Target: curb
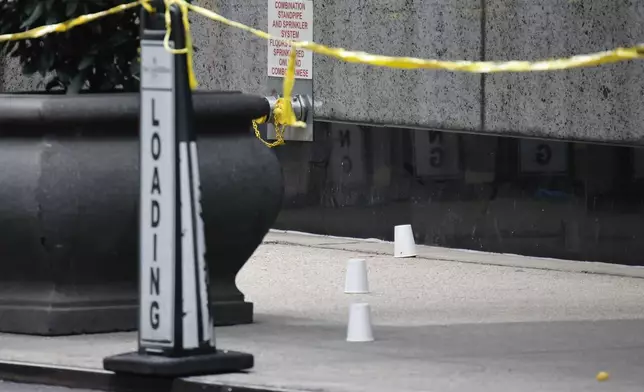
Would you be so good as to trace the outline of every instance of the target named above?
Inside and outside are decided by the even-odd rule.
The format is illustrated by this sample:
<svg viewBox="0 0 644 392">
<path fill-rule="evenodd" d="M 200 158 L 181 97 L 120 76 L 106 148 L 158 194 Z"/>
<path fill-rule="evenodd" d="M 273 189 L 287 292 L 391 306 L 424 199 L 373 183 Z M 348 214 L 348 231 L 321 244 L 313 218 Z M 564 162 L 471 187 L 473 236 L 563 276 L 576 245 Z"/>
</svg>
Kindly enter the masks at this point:
<svg viewBox="0 0 644 392">
<path fill-rule="evenodd" d="M 434 247 L 425 245 L 417 245 L 417 260 L 434 260 L 461 263 L 542 270 L 575 273 L 613 276 L 644 279 L 644 266 L 636 266 L 603 262 L 557 259 L 505 253 L 495 253 L 464 249 Z M 283 245 L 353 252 L 382 256 L 393 256 L 393 242 L 374 239 L 364 239 L 321 235 L 290 231 L 272 229 L 264 239 L 263 244 Z M 313 243 L 303 240 L 315 238 L 338 241 L 342 242 Z M 384 251 L 377 247 L 390 246 L 391 250 Z"/>
<path fill-rule="evenodd" d="M 10 361 L 0 361 L 0 381 L 27 384 L 36 384 L 77 389 L 86 389 L 109 392 L 146 392 L 150 391 L 159 392 L 284 392 L 280 389 L 268 389 L 261 387 L 255 387 L 232 385 L 221 383 L 205 383 L 184 379 L 158 378 L 130 375 L 119 375 L 104 370 L 79 368 Z"/>
</svg>

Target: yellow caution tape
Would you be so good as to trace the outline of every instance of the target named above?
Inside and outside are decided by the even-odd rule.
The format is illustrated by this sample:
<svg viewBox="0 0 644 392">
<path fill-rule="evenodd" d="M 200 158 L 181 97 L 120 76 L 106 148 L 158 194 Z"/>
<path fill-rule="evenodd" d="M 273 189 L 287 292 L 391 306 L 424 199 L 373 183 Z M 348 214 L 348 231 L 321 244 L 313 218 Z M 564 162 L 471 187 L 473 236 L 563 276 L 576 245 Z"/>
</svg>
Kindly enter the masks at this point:
<svg viewBox="0 0 644 392">
<path fill-rule="evenodd" d="M 258 125 L 267 122 L 269 116 L 264 116 L 254 120 L 252 122 L 256 137 L 265 145 L 270 148 L 285 144 L 284 133 L 286 126 L 285 124 L 287 120 L 284 119 L 284 107 L 287 101 L 285 98 L 278 98 L 273 111 L 274 128 L 276 136 L 276 141 L 271 143 L 264 140 L 261 136 Z"/>
<path fill-rule="evenodd" d="M 193 66 L 193 48 L 188 15 L 188 3 L 184 0 L 164 0 L 165 4 L 165 10 L 166 32 L 164 39 L 164 46 L 166 50 L 174 54 L 186 54 L 187 58 L 187 66 L 190 88 L 195 89 L 198 85 Z M 170 5 L 176 4 L 180 9 L 182 16 L 182 20 L 184 27 L 186 44 L 185 48 L 179 49 L 171 48 L 169 44 L 171 33 L 171 20 Z"/>
<path fill-rule="evenodd" d="M 297 121 L 291 105 L 291 93 L 295 77 L 295 48 L 300 48 L 348 62 L 398 69 L 426 69 L 443 70 L 455 72 L 482 73 L 518 72 L 552 71 L 592 66 L 644 58 L 644 45 L 622 48 L 596 53 L 572 56 L 573 57 L 536 61 L 507 61 L 503 62 L 487 61 L 448 61 L 407 57 L 401 57 L 385 56 L 330 47 L 313 42 L 285 40 L 271 35 L 266 32 L 226 18 L 214 12 L 195 5 L 189 4 L 188 9 L 210 19 L 251 33 L 266 40 L 273 39 L 289 43 L 292 49 L 283 83 L 283 95 L 286 102 L 281 120 L 281 124 L 288 126 L 303 127 L 307 126 L 303 122 Z"/>
<path fill-rule="evenodd" d="M 111 15 L 116 14 L 135 7 L 142 5 L 149 11 L 153 11 L 147 0 L 141 0 L 116 6 L 106 10 L 90 14 L 80 16 L 64 22 L 34 28 L 23 32 L 0 35 L 0 42 L 13 41 L 39 38 L 51 33 L 60 33 L 65 32 L 73 28 L 102 18 Z"/>
<path fill-rule="evenodd" d="M 445 70 L 455 72 L 482 73 L 517 72 L 527 72 L 561 70 L 598 65 L 644 58 L 644 45 L 639 45 L 590 54 L 578 55 L 567 58 L 554 59 L 538 61 L 506 61 L 502 62 L 488 61 L 449 61 L 408 57 L 385 56 L 330 47 L 313 42 L 288 40 L 272 36 L 265 32 L 228 19 L 211 11 L 195 5 L 187 4 L 189 9 L 212 20 L 244 30 L 266 40 L 272 39 L 288 43 L 293 47 L 307 49 L 313 52 L 348 62 L 398 69 L 426 69 Z M 284 84 L 289 77 L 288 72 Z"/>
<path fill-rule="evenodd" d="M 300 48 L 348 62 L 398 69 L 427 69 L 474 73 L 527 72 L 550 71 L 594 66 L 644 58 L 644 45 L 639 45 L 600 52 L 555 59 L 536 61 L 448 61 L 407 57 L 385 56 L 330 47 L 313 42 L 286 40 L 272 36 L 266 32 L 226 18 L 210 10 L 188 3 L 184 0 L 165 0 L 166 35 L 164 41 L 165 48 L 172 53 L 187 55 L 190 86 L 194 89 L 197 85 L 197 80 L 194 74 L 193 61 L 193 48 L 188 15 L 188 11 L 192 11 L 207 18 L 251 33 L 263 39 L 273 39 L 288 43 L 291 47 L 287 70 L 283 82 L 283 98 L 281 98 L 278 113 L 274 113 L 275 125 L 283 130 L 285 126 L 306 127 L 305 123 L 298 121 L 292 109 L 291 94 L 295 79 L 296 48 Z M 50 33 L 66 31 L 74 27 L 141 5 L 150 12 L 154 12 L 149 0 L 140 0 L 117 6 L 101 12 L 80 16 L 69 21 L 36 28 L 20 33 L 0 35 L 0 42 L 23 39 L 38 38 Z M 181 9 L 186 38 L 186 47 L 179 49 L 169 47 L 169 40 L 171 32 L 170 7 L 173 3 Z"/>
</svg>

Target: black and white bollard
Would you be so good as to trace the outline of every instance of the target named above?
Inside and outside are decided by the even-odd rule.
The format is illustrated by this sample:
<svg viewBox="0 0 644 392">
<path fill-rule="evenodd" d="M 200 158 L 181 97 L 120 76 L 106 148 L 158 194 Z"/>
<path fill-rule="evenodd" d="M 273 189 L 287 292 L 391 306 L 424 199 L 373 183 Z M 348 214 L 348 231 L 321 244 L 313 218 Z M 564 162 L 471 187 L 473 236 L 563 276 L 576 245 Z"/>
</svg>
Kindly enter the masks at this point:
<svg viewBox="0 0 644 392">
<path fill-rule="evenodd" d="M 142 10 L 141 24 L 140 189 L 139 233 L 140 269 L 139 351 L 104 358 L 104 368 L 113 372 L 165 377 L 178 377 L 239 371 L 253 367 L 254 357 L 249 354 L 216 349 L 213 324 L 208 301 L 208 274 L 204 255 L 206 250 L 200 200 L 200 188 L 196 141 L 193 123 L 193 108 L 185 55 L 170 54 L 163 46 L 165 26 L 163 1 L 157 1 L 155 15 Z M 172 24 L 171 45 L 181 48 L 185 46 L 186 39 L 180 12 L 177 6 L 171 6 Z"/>
</svg>

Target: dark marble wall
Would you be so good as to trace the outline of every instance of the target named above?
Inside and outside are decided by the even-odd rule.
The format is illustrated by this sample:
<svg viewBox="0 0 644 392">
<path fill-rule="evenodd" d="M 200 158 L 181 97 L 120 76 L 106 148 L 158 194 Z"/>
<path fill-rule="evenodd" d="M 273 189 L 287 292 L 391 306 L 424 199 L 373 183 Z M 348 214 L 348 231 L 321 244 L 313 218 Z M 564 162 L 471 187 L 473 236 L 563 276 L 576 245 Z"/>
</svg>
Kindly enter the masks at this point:
<svg viewBox="0 0 644 392">
<path fill-rule="evenodd" d="M 417 243 L 450 247 L 560 258 L 640 265 L 644 263 L 644 149 L 618 146 L 450 133 L 394 128 L 381 128 L 331 123 L 317 123 L 314 143 L 290 143 L 275 150 L 283 166 L 286 185 L 285 206 L 275 227 L 323 234 L 392 240 L 394 225 L 412 223 Z"/>
</svg>

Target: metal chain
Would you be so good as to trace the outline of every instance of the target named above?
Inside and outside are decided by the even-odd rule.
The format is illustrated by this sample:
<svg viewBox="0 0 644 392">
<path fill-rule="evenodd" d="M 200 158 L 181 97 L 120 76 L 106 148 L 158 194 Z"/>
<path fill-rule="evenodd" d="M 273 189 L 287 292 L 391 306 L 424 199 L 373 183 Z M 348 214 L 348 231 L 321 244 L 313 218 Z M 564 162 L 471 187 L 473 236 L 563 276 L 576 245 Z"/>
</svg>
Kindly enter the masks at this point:
<svg viewBox="0 0 644 392">
<path fill-rule="evenodd" d="M 277 121 L 275 121 L 274 125 L 276 136 L 276 141 L 271 143 L 264 140 L 261 136 L 259 128 L 257 123 L 264 123 L 266 117 L 257 120 L 253 120 L 252 123 L 255 133 L 256 137 L 269 148 L 273 148 L 286 143 L 284 140 L 283 135 L 285 128 L 284 124 L 281 126 L 277 124 Z"/>
</svg>

